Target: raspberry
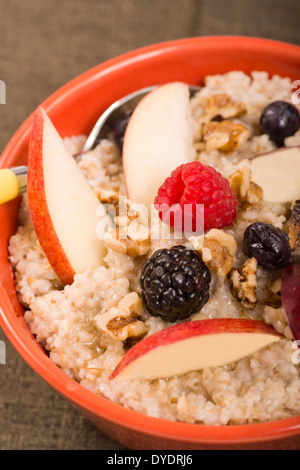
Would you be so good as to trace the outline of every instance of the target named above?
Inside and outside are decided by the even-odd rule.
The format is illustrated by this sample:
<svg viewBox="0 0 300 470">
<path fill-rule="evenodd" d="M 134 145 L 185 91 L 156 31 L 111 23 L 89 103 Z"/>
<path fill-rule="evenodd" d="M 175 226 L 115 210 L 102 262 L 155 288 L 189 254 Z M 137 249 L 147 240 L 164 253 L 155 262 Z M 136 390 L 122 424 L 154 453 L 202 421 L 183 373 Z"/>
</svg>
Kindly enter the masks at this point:
<svg viewBox="0 0 300 470">
<path fill-rule="evenodd" d="M 188 233 L 202 233 L 214 228 L 222 228 L 231 226 L 237 215 L 237 200 L 231 188 L 227 179 L 222 177 L 213 167 L 207 166 L 199 162 L 191 162 L 180 166 L 176 168 L 159 189 L 154 204 L 159 213 L 161 220 L 172 227 L 177 231 Z"/>
</svg>

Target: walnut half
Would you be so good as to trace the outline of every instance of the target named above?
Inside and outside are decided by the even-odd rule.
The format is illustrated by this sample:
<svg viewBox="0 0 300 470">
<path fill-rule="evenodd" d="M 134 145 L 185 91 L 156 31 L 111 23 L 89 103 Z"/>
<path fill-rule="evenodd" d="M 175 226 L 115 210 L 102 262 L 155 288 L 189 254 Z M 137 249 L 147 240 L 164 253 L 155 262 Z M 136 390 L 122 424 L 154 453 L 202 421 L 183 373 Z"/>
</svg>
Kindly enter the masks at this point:
<svg viewBox="0 0 300 470">
<path fill-rule="evenodd" d="M 229 283 L 231 292 L 234 297 L 241 303 L 242 307 L 247 308 L 252 310 L 256 307 L 257 303 L 257 297 L 255 291 L 257 287 L 257 281 L 256 277 L 257 267 L 257 262 L 256 258 L 252 257 L 245 262 L 240 268 L 236 269 L 237 268 L 232 269 L 229 275 Z"/>
<path fill-rule="evenodd" d="M 146 327 L 143 321 L 137 319 L 143 314 L 144 310 L 142 302 L 138 295 L 134 292 L 131 292 L 121 299 L 117 306 L 111 308 L 105 312 L 95 316 L 94 320 L 98 328 L 114 339 L 121 341 L 125 341 L 129 338 L 140 338 L 146 334 Z"/>
<path fill-rule="evenodd" d="M 203 139 L 205 143 L 205 147 L 208 152 L 210 152 L 215 149 L 219 150 L 225 153 L 232 152 L 241 148 L 250 136 L 250 132 L 244 124 L 238 122 L 234 122 L 230 120 L 226 120 L 219 122 L 211 121 L 204 125 L 203 130 Z"/>
<path fill-rule="evenodd" d="M 246 113 L 247 109 L 246 105 L 242 102 L 237 101 L 233 101 L 231 97 L 224 93 L 214 94 L 209 97 L 206 105 L 204 109 L 206 119 L 212 119 L 218 115 L 224 119 L 228 119 L 240 116 Z"/>
</svg>

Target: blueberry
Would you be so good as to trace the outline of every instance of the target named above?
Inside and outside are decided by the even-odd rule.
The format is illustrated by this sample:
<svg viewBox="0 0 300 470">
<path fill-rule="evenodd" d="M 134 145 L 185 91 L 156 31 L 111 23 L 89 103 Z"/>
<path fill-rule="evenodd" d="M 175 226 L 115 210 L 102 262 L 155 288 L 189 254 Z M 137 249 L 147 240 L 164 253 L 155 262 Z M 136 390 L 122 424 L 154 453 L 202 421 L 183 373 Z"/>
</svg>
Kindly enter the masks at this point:
<svg viewBox="0 0 300 470">
<path fill-rule="evenodd" d="M 264 223 L 253 223 L 244 231 L 243 249 L 246 254 L 251 257 L 255 257 L 260 265 L 265 268 L 272 270 L 281 269 L 289 263 L 291 256 L 291 249 L 289 243 L 289 239 L 286 233 L 270 224 Z"/>
<path fill-rule="evenodd" d="M 300 127 L 300 114 L 297 108 L 291 104 L 283 101 L 276 101 L 266 106 L 262 113 L 260 120 L 260 124 L 262 132 L 268 135 L 270 139 L 280 146 L 282 146 L 286 137 L 294 135 Z"/>
<path fill-rule="evenodd" d="M 113 136 L 114 140 L 120 149 L 122 150 L 125 132 L 127 128 L 128 123 L 131 117 L 132 113 L 129 114 L 119 119 L 116 124 L 115 127 Z"/>
</svg>

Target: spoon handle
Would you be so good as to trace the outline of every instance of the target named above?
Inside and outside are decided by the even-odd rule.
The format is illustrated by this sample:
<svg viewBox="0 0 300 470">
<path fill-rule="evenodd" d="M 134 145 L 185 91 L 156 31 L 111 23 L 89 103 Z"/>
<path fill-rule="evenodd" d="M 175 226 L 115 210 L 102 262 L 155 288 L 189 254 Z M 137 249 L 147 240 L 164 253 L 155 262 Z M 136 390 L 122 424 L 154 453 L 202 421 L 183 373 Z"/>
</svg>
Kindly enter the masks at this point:
<svg viewBox="0 0 300 470">
<path fill-rule="evenodd" d="M 27 166 L 21 166 L 8 169 L 0 169 L 0 205 L 11 200 L 22 194 L 26 191 L 27 185 Z"/>
</svg>

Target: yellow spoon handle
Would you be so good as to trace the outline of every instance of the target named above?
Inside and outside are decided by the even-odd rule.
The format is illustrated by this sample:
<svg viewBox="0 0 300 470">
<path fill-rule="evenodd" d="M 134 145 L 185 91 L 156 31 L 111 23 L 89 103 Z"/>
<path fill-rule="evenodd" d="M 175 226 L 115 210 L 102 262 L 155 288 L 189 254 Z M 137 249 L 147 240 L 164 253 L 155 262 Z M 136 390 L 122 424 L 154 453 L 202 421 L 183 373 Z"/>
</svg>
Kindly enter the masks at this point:
<svg viewBox="0 0 300 470">
<path fill-rule="evenodd" d="M 27 184 L 27 167 L 15 167 L 10 169 L 0 169 L 0 204 L 7 202 L 15 198 L 19 195 L 25 192 Z"/>
</svg>

